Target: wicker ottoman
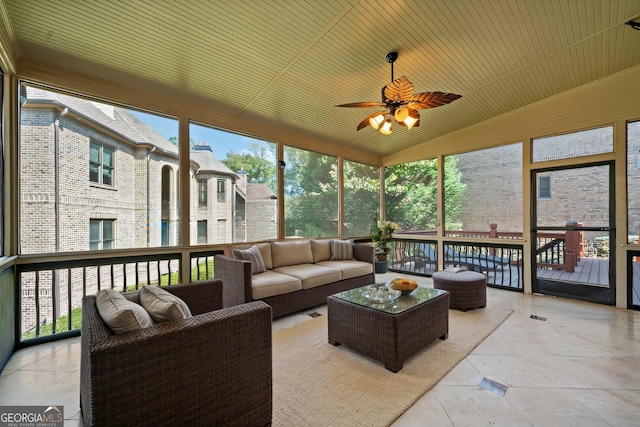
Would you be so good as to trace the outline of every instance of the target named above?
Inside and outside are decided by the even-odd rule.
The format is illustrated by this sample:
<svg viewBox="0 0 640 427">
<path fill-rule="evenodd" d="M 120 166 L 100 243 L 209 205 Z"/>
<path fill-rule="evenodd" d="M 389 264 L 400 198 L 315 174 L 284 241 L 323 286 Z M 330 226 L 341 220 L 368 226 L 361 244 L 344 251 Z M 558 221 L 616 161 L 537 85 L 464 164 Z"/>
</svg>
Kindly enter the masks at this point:
<svg viewBox="0 0 640 427">
<path fill-rule="evenodd" d="M 450 308 L 460 309 L 464 311 L 475 308 L 481 308 L 486 306 L 486 277 L 481 273 L 469 271 L 459 271 L 455 272 L 444 270 L 432 273 L 432 276 L 434 288 L 448 291 L 450 294 Z"/>
</svg>

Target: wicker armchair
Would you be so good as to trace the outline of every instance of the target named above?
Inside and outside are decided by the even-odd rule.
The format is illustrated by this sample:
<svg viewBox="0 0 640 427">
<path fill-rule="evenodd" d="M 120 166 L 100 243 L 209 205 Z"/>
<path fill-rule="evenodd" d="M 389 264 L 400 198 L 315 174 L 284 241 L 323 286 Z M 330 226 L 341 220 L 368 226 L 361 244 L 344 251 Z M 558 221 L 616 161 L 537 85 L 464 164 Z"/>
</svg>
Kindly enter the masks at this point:
<svg viewBox="0 0 640 427">
<path fill-rule="evenodd" d="M 271 309 L 266 303 L 255 302 L 222 309 L 222 281 L 211 280 L 191 284 L 175 285 L 164 288 L 183 299 L 189 306 L 194 317 L 159 324 L 142 330 L 114 336 L 98 315 L 95 296 L 87 296 L 83 300 L 80 388 L 80 405 L 85 425 L 113 426 L 132 425 L 195 425 L 262 426 L 271 424 L 272 406 L 272 376 Z"/>
</svg>

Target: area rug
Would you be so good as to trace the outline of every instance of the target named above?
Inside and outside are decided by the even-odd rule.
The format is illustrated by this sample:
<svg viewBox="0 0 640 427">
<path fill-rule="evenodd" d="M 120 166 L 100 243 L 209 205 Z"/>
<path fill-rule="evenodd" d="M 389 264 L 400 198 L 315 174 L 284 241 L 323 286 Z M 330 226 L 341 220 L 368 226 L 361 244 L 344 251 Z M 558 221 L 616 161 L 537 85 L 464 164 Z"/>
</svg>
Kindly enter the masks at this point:
<svg viewBox="0 0 640 427">
<path fill-rule="evenodd" d="M 326 316 L 322 316 L 273 334 L 273 427 L 296 426 L 317 427 L 340 426 L 388 426 L 459 363 L 480 343 L 508 318 L 513 310 L 501 308 L 487 308 L 464 312 L 449 310 L 449 336 L 447 340 L 437 340 L 404 363 L 404 368 L 395 374 L 385 369 L 383 364 L 361 355 L 345 346 L 334 346 L 328 343 Z"/>
</svg>

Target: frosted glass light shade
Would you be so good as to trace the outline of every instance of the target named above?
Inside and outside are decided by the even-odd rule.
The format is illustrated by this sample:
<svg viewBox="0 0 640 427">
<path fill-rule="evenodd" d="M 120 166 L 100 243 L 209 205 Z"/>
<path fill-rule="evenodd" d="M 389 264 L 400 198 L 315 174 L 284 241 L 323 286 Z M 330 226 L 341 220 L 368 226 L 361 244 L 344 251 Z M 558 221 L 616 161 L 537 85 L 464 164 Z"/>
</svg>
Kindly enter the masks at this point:
<svg viewBox="0 0 640 427">
<path fill-rule="evenodd" d="M 380 125 L 384 122 L 384 116 L 383 114 L 379 114 L 375 116 L 370 118 L 369 120 L 369 124 L 375 129 L 379 129 Z"/>
<path fill-rule="evenodd" d="M 392 130 L 392 124 L 391 119 L 387 119 L 384 123 L 379 129 L 382 134 L 387 135 L 391 134 Z"/>
<path fill-rule="evenodd" d="M 397 122 L 402 122 L 409 117 L 409 112 L 408 108 L 404 107 L 401 107 L 396 109 L 394 113 L 394 117 Z"/>
<path fill-rule="evenodd" d="M 405 125 L 406 125 L 408 130 L 410 130 L 418 121 L 418 119 L 411 116 L 408 116 L 404 121 Z"/>
</svg>

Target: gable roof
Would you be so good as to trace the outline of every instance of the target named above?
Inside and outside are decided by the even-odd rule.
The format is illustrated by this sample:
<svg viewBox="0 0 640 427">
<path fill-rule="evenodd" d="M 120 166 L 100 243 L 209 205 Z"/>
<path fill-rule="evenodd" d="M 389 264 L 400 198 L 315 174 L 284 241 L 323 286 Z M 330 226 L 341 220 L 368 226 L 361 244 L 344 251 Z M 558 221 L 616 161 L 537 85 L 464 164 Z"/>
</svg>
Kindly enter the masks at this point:
<svg viewBox="0 0 640 427">
<path fill-rule="evenodd" d="M 66 107 L 75 114 L 84 118 L 103 128 L 111 131 L 135 145 L 154 146 L 163 153 L 178 157 L 178 147 L 168 140 L 153 127 L 143 122 L 123 108 L 112 105 L 99 103 L 53 91 L 47 91 L 37 87 L 27 86 L 27 102 L 42 103 L 56 103 L 61 109 Z M 235 173 L 214 156 L 212 150 L 192 150 L 190 154 L 190 161 L 194 164 L 194 168 L 203 172 L 224 174 L 235 177 Z"/>
</svg>

